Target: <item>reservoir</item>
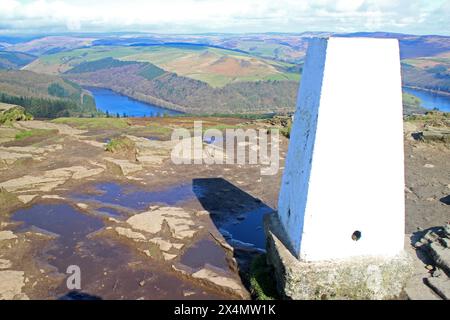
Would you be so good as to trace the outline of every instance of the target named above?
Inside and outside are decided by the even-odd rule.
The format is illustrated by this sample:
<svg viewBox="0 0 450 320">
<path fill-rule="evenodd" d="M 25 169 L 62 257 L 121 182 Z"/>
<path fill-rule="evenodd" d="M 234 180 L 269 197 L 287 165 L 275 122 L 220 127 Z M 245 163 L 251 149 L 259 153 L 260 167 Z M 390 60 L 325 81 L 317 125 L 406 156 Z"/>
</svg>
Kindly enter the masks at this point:
<svg viewBox="0 0 450 320">
<path fill-rule="evenodd" d="M 86 87 L 93 95 L 98 109 L 106 113 L 108 111 L 109 114 L 114 117 L 118 113 L 122 118 L 125 112 L 127 117 L 157 117 L 165 115 L 175 115 L 182 114 L 182 112 L 168 109 L 144 102 L 139 101 L 107 89 L 91 87 Z M 450 96 L 442 95 L 432 92 L 404 87 L 402 91 L 412 94 L 420 99 L 422 107 L 431 110 L 436 108 L 442 111 L 450 112 Z"/>
<path fill-rule="evenodd" d="M 431 110 L 435 108 L 439 109 L 441 111 L 450 112 L 450 96 L 438 94 L 430 91 L 420 90 L 404 87 L 403 90 L 405 92 L 413 95 L 417 97 L 421 100 L 421 106 L 427 109 Z"/>
<path fill-rule="evenodd" d="M 122 118 L 124 114 L 128 117 L 157 117 L 165 115 L 172 115 L 183 114 L 181 112 L 160 107 L 152 104 L 139 101 L 117 93 L 111 90 L 102 88 L 86 87 L 85 89 L 91 92 L 95 100 L 97 109 L 106 113 L 107 111 L 114 118 L 118 113 Z"/>
</svg>

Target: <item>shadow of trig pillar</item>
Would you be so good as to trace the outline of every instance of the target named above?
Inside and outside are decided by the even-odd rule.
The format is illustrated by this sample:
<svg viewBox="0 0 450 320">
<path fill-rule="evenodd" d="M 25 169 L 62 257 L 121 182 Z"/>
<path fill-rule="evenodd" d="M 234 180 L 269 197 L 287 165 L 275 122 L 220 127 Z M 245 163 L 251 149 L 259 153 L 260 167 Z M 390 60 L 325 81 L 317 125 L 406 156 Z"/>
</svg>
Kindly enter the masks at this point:
<svg viewBox="0 0 450 320">
<path fill-rule="evenodd" d="M 346 263 L 354 266 L 360 263 L 362 270 L 354 269 L 361 277 L 353 279 L 358 285 L 365 284 L 371 275 L 366 269 L 371 266 L 380 271 L 379 277 L 385 276 L 379 263 L 374 263 L 374 258 L 382 264 L 401 260 L 400 267 L 408 264 L 402 255 L 405 242 L 404 173 L 402 98 L 399 46 L 397 39 L 349 38 L 323 38 L 310 41 L 304 65 L 280 193 L 278 208 L 278 221 L 283 228 L 285 245 L 296 260 L 303 264 L 298 267 L 304 271 L 315 262 L 329 262 L 328 277 L 336 270 L 346 273 Z M 374 288 L 354 298 L 381 298 L 399 293 L 379 288 Z M 336 297 L 337 291 L 343 298 L 353 298 L 339 289 L 331 288 L 336 284 L 331 281 L 325 298 Z M 291 293 L 291 298 L 318 298 L 313 296 Z M 318 275 L 307 274 L 310 278 L 320 282 Z M 336 276 L 335 281 L 353 281 Z M 318 288 L 308 288 L 319 292 Z M 315 264 L 316 271 L 321 268 Z"/>
</svg>

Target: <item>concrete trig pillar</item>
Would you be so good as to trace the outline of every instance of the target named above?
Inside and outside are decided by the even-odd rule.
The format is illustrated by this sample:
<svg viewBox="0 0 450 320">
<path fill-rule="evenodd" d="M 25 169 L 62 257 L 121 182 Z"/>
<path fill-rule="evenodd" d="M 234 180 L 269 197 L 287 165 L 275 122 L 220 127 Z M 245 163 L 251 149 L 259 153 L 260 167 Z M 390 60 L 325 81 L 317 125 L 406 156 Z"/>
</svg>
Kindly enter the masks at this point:
<svg viewBox="0 0 450 320">
<path fill-rule="evenodd" d="M 282 227 L 284 244 L 300 264 L 298 277 L 307 276 L 302 280 L 305 287 L 309 281 L 328 283 L 326 297 L 333 298 L 332 292 L 343 294 L 342 288 L 333 288 L 343 281 L 366 286 L 368 281 L 372 283 L 372 288 L 363 291 L 361 298 L 381 298 L 396 294 L 400 285 L 392 279 L 396 286 L 387 288 L 381 279 L 399 265 L 405 268 L 408 260 L 403 256 L 405 219 L 404 204 L 404 173 L 402 96 L 399 47 L 397 39 L 349 38 L 330 38 L 326 39 L 314 39 L 310 42 L 304 66 L 279 198 L 278 213 L 278 222 Z M 343 273 L 348 266 L 355 268 L 355 279 L 344 279 L 336 275 L 331 277 L 334 281 L 322 279 L 313 270 L 322 270 L 325 278 L 336 272 Z M 301 294 L 290 294 L 295 298 L 315 298 L 306 294 L 304 290 L 321 291 L 311 283 L 312 288 L 302 288 Z M 313 273 L 301 274 L 309 270 Z"/>
</svg>

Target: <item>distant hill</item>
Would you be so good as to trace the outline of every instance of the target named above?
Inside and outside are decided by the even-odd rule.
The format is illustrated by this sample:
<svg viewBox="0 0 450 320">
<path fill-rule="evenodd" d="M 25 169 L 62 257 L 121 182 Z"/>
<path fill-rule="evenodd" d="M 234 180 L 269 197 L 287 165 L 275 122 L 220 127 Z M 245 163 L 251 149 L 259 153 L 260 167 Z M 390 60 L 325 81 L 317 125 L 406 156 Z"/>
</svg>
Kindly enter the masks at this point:
<svg viewBox="0 0 450 320">
<path fill-rule="evenodd" d="M 293 110 L 303 62 L 310 38 L 331 36 L 393 38 L 399 39 L 402 62 L 403 85 L 425 89 L 450 92 L 450 37 L 431 35 L 422 36 L 382 32 L 364 32 L 345 34 L 326 32 L 307 32 L 299 34 L 287 33 L 236 34 L 174 35 L 135 33 L 97 34 L 47 36 L 21 40 L 14 43 L 9 40 L 2 52 L 22 52 L 39 56 L 27 64 L 17 63 L 12 68 L 23 68 L 37 73 L 60 76 L 83 85 L 106 87 L 135 98 L 163 106 L 189 112 L 237 112 Z"/>
<path fill-rule="evenodd" d="M 86 114 L 98 114 L 93 98 L 79 86 L 76 84 L 56 76 L 38 74 L 28 71 L 6 70 L 0 70 L 0 102 L 18 105 L 24 107 L 26 111 L 37 117 L 54 118 L 52 117 Z"/>
<path fill-rule="evenodd" d="M 88 46 L 92 43 L 93 39 L 89 38 L 82 37 L 64 36 L 49 36 L 45 37 L 34 38 L 29 41 L 16 43 L 11 45 L 6 48 L 9 51 L 18 51 L 35 55 L 40 56 L 38 55 L 49 54 L 54 53 L 66 50 Z"/>
<path fill-rule="evenodd" d="M 26 67 L 25 69 L 40 73 L 53 74 L 89 72 L 88 68 L 101 68 L 108 67 L 108 63 L 119 63 L 110 59 L 120 60 L 122 65 L 127 62 L 151 63 L 164 70 L 178 75 L 205 82 L 214 87 L 222 87 L 227 84 L 234 82 L 280 80 L 289 80 L 298 81 L 299 73 L 294 64 L 285 63 L 253 56 L 249 54 L 203 45 L 170 44 L 161 46 L 105 46 L 96 46 L 89 48 L 78 49 L 44 55 Z"/>
<path fill-rule="evenodd" d="M 0 69 L 19 69 L 30 63 L 36 59 L 36 57 L 32 55 L 24 53 L 18 52 L 17 52 L 0 51 Z"/>
</svg>

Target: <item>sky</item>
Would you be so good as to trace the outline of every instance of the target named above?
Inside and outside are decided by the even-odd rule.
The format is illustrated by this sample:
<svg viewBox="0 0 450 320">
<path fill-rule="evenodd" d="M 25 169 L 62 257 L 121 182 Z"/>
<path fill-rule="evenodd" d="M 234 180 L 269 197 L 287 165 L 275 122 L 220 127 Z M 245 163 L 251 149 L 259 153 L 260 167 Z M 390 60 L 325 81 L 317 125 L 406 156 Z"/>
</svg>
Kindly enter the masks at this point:
<svg viewBox="0 0 450 320">
<path fill-rule="evenodd" d="M 450 0 L 262 0 L 95 0 L 0 0 L 0 33 L 49 33 L 72 32 L 129 32 L 133 31 L 163 33 L 211 33 L 284 32 L 327 31 L 336 32 L 381 31 L 417 34 L 433 34 L 450 35 Z"/>
</svg>

